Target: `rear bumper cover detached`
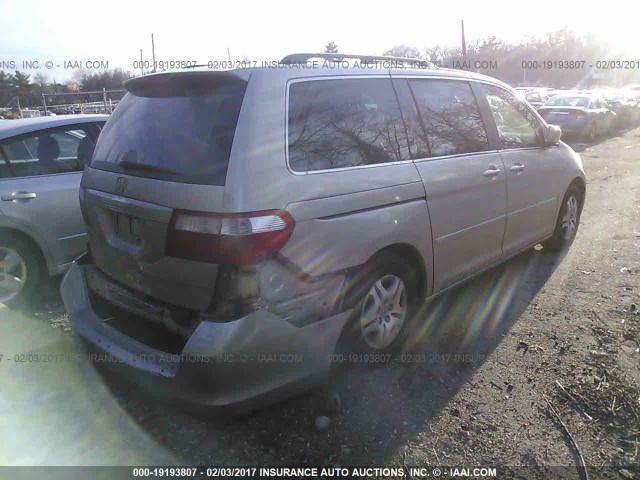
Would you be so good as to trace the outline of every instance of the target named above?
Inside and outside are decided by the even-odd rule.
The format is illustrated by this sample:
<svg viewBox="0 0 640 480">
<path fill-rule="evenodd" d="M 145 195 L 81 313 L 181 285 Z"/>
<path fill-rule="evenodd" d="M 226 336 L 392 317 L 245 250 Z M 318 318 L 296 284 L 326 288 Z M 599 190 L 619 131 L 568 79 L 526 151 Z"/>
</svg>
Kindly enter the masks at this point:
<svg viewBox="0 0 640 480">
<path fill-rule="evenodd" d="M 75 330 L 93 349 L 105 354 L 87 358 L 106 362 L 142 383 L 170 398 L 190 404 L 211 407 L 229 407 L 245 405 L 252 408 L 281 399 L 318 384 L 325 379 L 329 371 L 331 356 L 349 313 L 345 312 L 302 327 L 297 327 L 266 310 L 257 310 L 237 320 L 222 322 L 202 318 L 184 346 L 181 353 L 173 354 L 155 349 L 119 331 L 98 315 L 91 303 L 83 262 L 88 261 L 86 256 L 75 261 L 66 274 L 61 285 L 62 298 Z"/>
</svg>

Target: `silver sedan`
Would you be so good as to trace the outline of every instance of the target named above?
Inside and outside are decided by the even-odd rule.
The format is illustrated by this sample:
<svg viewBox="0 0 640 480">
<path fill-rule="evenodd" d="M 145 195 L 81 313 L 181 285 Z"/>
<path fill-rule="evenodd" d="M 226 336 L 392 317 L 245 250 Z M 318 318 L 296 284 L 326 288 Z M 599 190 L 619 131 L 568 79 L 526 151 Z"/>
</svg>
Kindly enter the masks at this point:
<svg viewBox="0 0 640 480">
<path fill-rule="evenodd" d="M 9 305 L 19 305 L 31 296 L 37 289 L 39 283 L 44 276 L 63 273 L 68 265 L 86 249 L 85 230 L 78 198 L 78 192 L 84 163 L 92 154 L 95 141 L 108 115 L 68 115 L 2 121 L 0 127 L 0 302 Z"/>
</svg>

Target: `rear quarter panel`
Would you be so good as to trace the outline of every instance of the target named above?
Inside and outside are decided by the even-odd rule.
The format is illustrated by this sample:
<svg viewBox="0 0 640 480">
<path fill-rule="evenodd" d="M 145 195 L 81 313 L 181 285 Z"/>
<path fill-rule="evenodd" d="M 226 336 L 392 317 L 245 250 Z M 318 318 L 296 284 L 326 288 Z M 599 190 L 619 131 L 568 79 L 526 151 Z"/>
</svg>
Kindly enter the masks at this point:
<svg viewBox="0 0 640 480">
<path fill-rule="evenodd" d="M 281 253 L 305 273 L 314 276 L 335 272 L 363 263 L 381 249 L 395 243 L 409 244 L 421 253 L 429 276 L 432 270 L 431 231 L 424 189 L 419 174 L 412 161 L 399 162 L 347 169 L 304 173 L 290 172 L 287 162 L 287 92 L 289 82 L 306 77 L 337 77 L 336 71 L 315 69 L 285 70 L 279 71 L 255 70 L 247 88 L 233 145 L 224 194 L 223 212 L 247 212 L 271 209 L 288 209 L 296 222 L 294 232 Z M 388 70 L 361 76 L 389 78 Z M 354 72 L 345 72 L 352 78 Z"/>
<path fill-rule="evenodd" d="M 0 208 L 0 237 L 6 233 L 17 232 L 30 238 L 37 246 L 42 253 L 45 259 L 47 268 L 49 275 L 54 275 L 62 272 L 62 268 L 59 267 L 54 260 L 47 244 L 41 236 L 37 232 L 27 225 L 22 224 L 17 222 L 11 218 L 4 215 Z"/>
<path fill-rule="evenodd" d="M 316 276 L 362 264 L 383 248 L 395 244 L 406 244 L 415 248 L 420 254 L 429 275 L 432 270 L 431 226 L 422 183 L 414 182 L 373 190 L 293 203 L 289 205 L 288 209 L 297 222 L 293 235 L 281 253 L 295 263 L 308 274 Z"/>
</svg>

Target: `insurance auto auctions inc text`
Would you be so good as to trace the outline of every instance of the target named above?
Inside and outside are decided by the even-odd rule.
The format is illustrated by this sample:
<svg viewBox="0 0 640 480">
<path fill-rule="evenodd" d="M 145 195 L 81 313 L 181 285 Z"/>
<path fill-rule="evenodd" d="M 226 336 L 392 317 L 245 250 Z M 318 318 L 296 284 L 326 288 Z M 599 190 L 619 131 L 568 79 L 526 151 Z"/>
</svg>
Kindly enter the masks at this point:
<svg viewBox="0 0 640 480">
<path fill-rule="evenodd" d="M 466 478 L 497 477 L 496 468 L 480 467 L 469 468 L 459 467 L 353 467 L 260 467 L 256 473 L 261 477 L 285 477 L 308 478 L 369 478 L 373 477 L 396 478 L 439 478 L 443 477 Z"/>
</svg>

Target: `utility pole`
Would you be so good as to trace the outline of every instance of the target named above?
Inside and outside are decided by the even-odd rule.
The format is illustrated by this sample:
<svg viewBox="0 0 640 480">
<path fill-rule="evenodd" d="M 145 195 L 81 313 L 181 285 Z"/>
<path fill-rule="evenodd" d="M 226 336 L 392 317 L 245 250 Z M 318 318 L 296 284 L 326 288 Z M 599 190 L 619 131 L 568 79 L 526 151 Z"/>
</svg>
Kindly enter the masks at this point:
<svg viewBox="0 0 640 480">
<path fill-rule="evenodd" d="M 230 49 L 227 46 L 227 50 L 229 63 L 231 63 Z"/>
<path fill-rule="evenodd" d="M 154 35 L 152 32 L 151 36 L 152 44 L 152 50 L 153 68 L 153 73 L 157 72 L 156 71 L 156 63 L 155 52 L 154 39 Z"/>
<path fill-rule="evenodd" d="M 464 20 L 461 20 L 461 37 L 462 45 L 463 61 L 466 61 L 467 51 L 466 46 L 465 35 L 464 24 Z"/>
</svg>

